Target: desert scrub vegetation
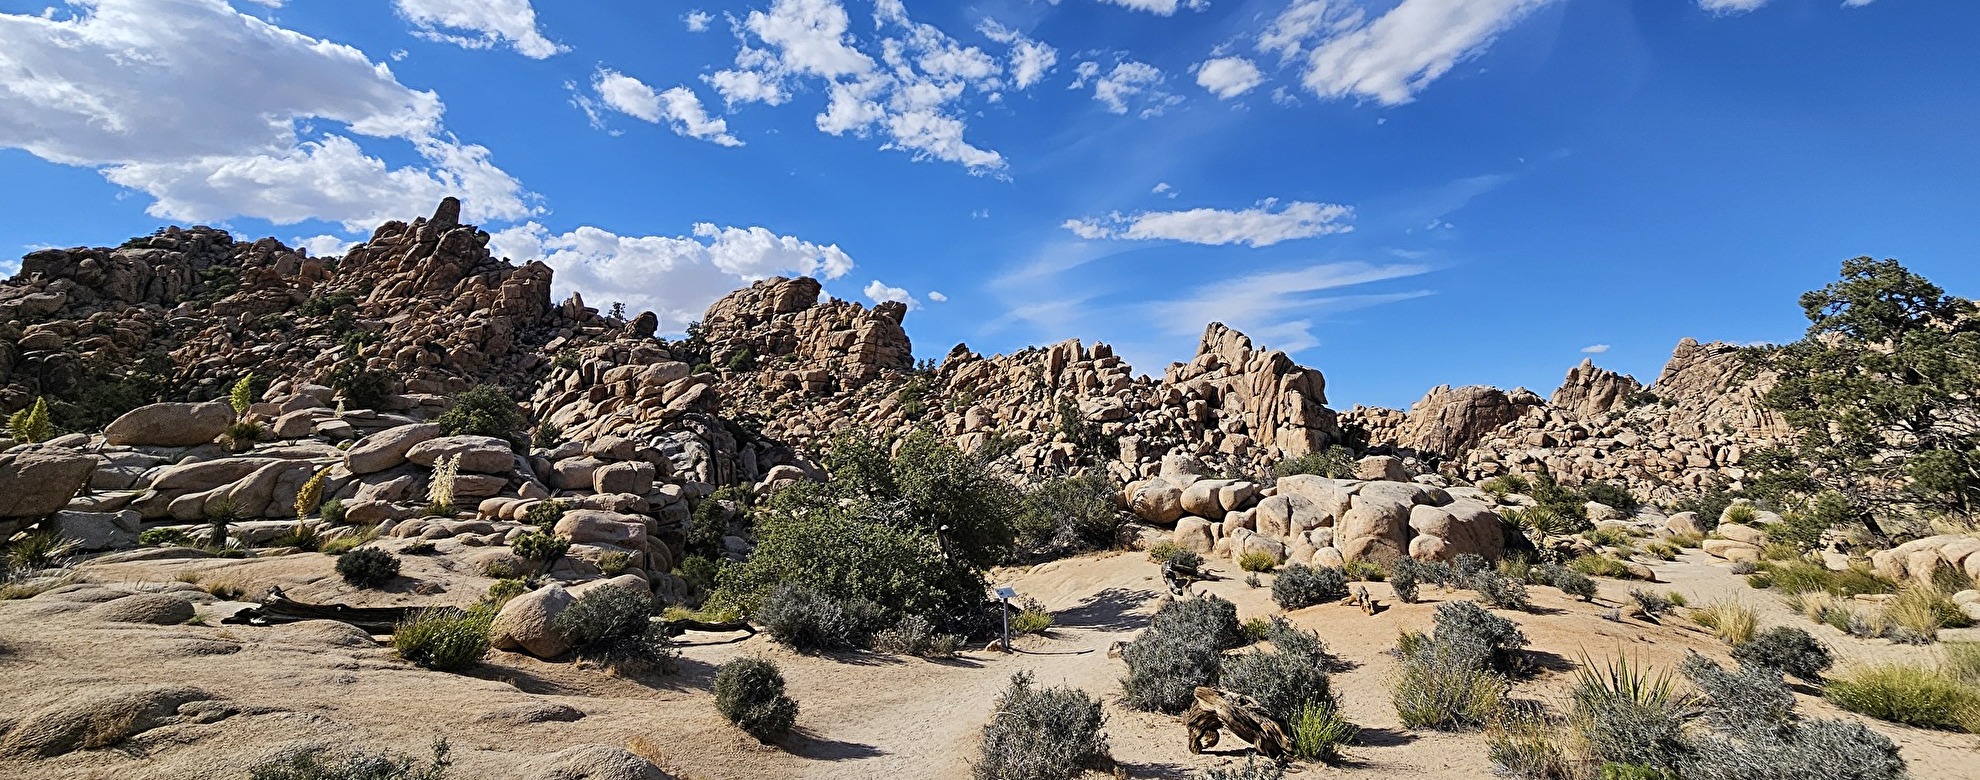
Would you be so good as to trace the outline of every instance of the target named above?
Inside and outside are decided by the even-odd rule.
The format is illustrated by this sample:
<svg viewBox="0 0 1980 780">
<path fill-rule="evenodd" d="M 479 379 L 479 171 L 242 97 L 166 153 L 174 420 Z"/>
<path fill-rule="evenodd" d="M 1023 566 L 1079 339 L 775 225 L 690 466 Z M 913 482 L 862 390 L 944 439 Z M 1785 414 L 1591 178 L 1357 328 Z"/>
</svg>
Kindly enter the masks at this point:
<svg viewBox="0 0 1980 780">
<path fill-rule="evenodd" d="M 1757 613 L 1752 607 L 1735 600 L 1720 600 L 1691 611 L 1689 618 L 1696 624 L 1709 629 L 1718 639 L 1735 648 L 1752 640 L 1757 632 Z"/>
<path fill-rule="evenodd" d="M 320 551 L 325 554 L 340 556 L 356 549 L 377 539 L 381 535 L 377 526 L 369 526 L 355 532 L 324 542 L 320 546 Z M 327 515 L 329 504 L 333 501 L 325 504 Z"/>
<path fill-rule="evenodd" d="M 1512 621 L 1492 614 L 1474 602 L 1447 602 L 1438 606 L 1430 636 L 1405 631 L 1400 637 L 1397 652 L 1401 660 L 1401 671 L 1392 688 L 1392 698 L 1402 722 L 1408 727 L 1453 730 L 1487 725 L 1497 712 L 1510 685 L 1506 674 L 1525 667 L 1521 651 L 1527 640 Z"/>
<path fill-rule="evenodd" d="M 1244 553 L 1239 557 L 1238 562 L 1240 569 L 1247 572 L 1260 573 L 1269 572 L 1278 567 L 1279 562 L 1276 556 L 1263 551 L 1253 551 Z"/>
<path fill-rule="evenodd" d="M 761 601 L 752 618 L 776 641 L 800 652 L 811 653 L 825 650 L 866 646 L 871 633 L 886 625 L 884 611 L 869 601 L 850 599 L 835 599 L 810 589 L 788 584 Z"/>
<path fill-rule="evenodd" d="M 296 752 L 255 764 L 249 770 L 249 780 L 444 780 L 451 765 L 450 748 L 445 739 L 433 743 L 430 758 L 424 761 L 408 756 L 382 752 L 352 752 L 340 755 L 327 755 L 320 751 Z"/>
<path fill-rule="evenodd" d="M 1169 541 L 1162 541 L 1148 548 L 1148 556 L 1151 561 L 1158 564 L 1165 565 L 1172 563 L 1179 567 L 1188 568 L 1198 568 L 1205 562 L 1200 554 Z"/>
<path fill-rule="evenodd" d="M 1804 630 L 1795 627 L 1781 626 L 1759 633 L 1749 640 L 1733 647 L 1732 658 L 1742 666 L 1754 666 L 1770 668 L 1811 683 L 1820 683 L 1825 672 L 1833 666 L 1833 660 L 1829 650 Z"/>
<path fill-rule="evenodd" d="M 1592 554 L 1577 557 L 1569 561 L 1567 565 L 1570 570 L 1589 576 L 1597 576 L 1621 579 L 1631 577 L 1629 567 L 1621 560 L 1605 556 Z"/>
<path fill-rule="evenodd" d="M 983 570 L 1010 559 L 1016 550 L 1014 527 L 1022 500 L 1014 488 L 994 475 L 983 460 L 952 447 L 925 429 L 916 429 L 895 442 L 855 431 L 835 438 L 824 463 L 832 478 L 827 483 L 801 482 L 775 492 L 755 514 L 756 548 L 746 561 L 722 568 L 711 604 L 756 617 L 766 599 L 783 587 L 795 587 L 844 603 L 845 611 L 871 612 L 856 640 L 909 614 L 925 617 L 942 633 L 988 632 L 991 616 Z"/>
<path fill-rule="evenodd" d="M 465 611 L 448 607 L 421 609 L 396 627 L 393 633 L 392 645 L 400 657 L 419 666 L 440 671 L 453 671 L 465 668 L 479 661 L 489 649 L 489 629 L 495 614 L 495 610 L 481 607 Z"/>
<path fill-rule="evenodd" d="M 785 680 L 775 662 L 759 657 L 745 657 L 728 661 L 719 667 L 714 683 L 717 710 L 730 722 L 761 741 L 770 742 L 782 737 L 793 727 L 799 708 L 798 703 L 785 693 Z"/>
<path fill-rule="evenodd" d="M 344 582 L 354 587 L 366 589 L 376 588 L 390 582 L 400 574 L 400 560 L 396 555 L 374 548 L 358 548 L 338 556 L 335 568 Z"/>
<path fill-rule="evenodd" d="M 1408 604 L 1418 603 L 1419 598 L 1418 588 L 1421 581 L 1425 579 L 1423 565 L 1412 558 L 1404 556 L 1391 565 L 1388 580 L 1392 590 L 1398 601 Z"/>
<path fill-rule="evenodd" d="M 1294 610 L 1343 598 L 1348 595 L 1347 578 L 1342 570 L 1330 567 L 1314 567 L 1301 564 L 1294 564 L 1281 568 L 1272 582 L 1272 598 L 1281 609 Z"/>
<path fill-rule="evenodd" d="M 1481 600 L 1497 608 L 1518 611 L 1527 611 L 1531 609 L 1530 598 L 1523 582 L 1501 574 L 1495 569 L 1484 569 L 1472 575 L 1467 584 L 1470 588 L 1478 593 Z"/>
<path fill-rule="evenodd" d="M 1085 551 L 1110 549 L 1120 546 L 1125 540 L 1132 517 L 1115 505 L 1114 496 L 1120 488 L 1104 474 L 1090 474 L 1046 480 L 1024 494 L 1022 505 L 1014 521 L 1017 547 L 1029 557 L 1047 558 Z"/>
<path fill-rule="evenodd" d="M 1245 641 L 1233 604 L 1213 595 L 1166 602 L 1153 617 L 1148 630 L 1124 648 L 1122 656 L 1129 670 L 1122 682 L 1124 703 L 1130 708 L 1176 714 L 1190 705 L 1195 687 L 1216 684 L 1224 651 L 1243 645 Z"/>
<path fill-rule="evenodd" d="M 1823 697 L 1843 709 L 1886 721 L 1927 728 L 1980 733 L 1980 686 L 1956 676 L 1957 670 L 1902 663 L 1893 663 L 1849 669 L 1831 676 L 1824 687 Z"/>
<path fill-rule="evenodd" d="M 494 437 L 508 441 L 518 450 L 526 449 L 527 442 L 522 433 L 527 428 L 527 421 L 519 406 L 500 388 L 489 385 L 479 385 L 461 393 L 453 398 L 453 405 L 435 420 L 446 436 L 467 435 Z"/>
<path fill-rule="evenodd" d="M 569 541 L 559 536 L 538 531 L 524 532 L 511 541 L 511 549 L 517 556 L 546 566 L 556 561 L 567 553 L 570 545 Z"/>
<path fill-rule="evenodd" d="M 553 618 L 551 628 L 570 645 L 579 658 L 597 663 L 616 672 L 636 674 L 673 672 L 679 652 L 663 626 L 652 622 L 653 597 L 638 588 L 607 585 L 586 592 Z"/>
<path fill-rule="evenodd" d="M 1217 685 L 1224 690 L 1250 697 L 1275 718 L 1288 726 L 1294 754 L 1308 760 L 1333 761 L 1340 757 L 1340 748 L 1353 740 L 1359 731 L 1343 717 L 1327 671 L 1339 663 L 1329 655 L 1317 633 L 1301 631 L 1282 619 L 1273 620 L 1264 632 L 1272 647 L 1223 658 Z"/>
<path fill-rule="evenodd" d="M 979 780 L 1069 780 L 1103 763 L 1108 755 L 1108 744 L 1101 730 L 1105 721 L 1100 702 L 1075 687 L 1037 687 L 1029 671 L 1014 674 L 1005 690 L 997 696 L 990 721 L 985 725 L 973 776 Z"/>
<path fill-rule="evenodd" d="M 1313 475 L 1330 478 L 1339 478 L 1352 476 L 1354 468 L 1354 459 L 1350 451 L 1338 445 L 1334 445 L 1322 450 L 1314 451 L 1292 458 L 1281 460 L 1273 464 L 1272 473 L 1275 478 L 1299 475 Z"/>
<path fill-rule="evenodd" d="M 916 615 L 906 615 L 894 626 L 876 633 L 871 640 L 872 647 L 876 652 L 934 658 L 944 658 L 953 657 L 964 639 L 960 635 L 936 633 L 933 625 L 926 618 Z"/>
<path fill-rule="evenodd" d="M 1015 634 L 1045 634 L 1054 624 L 1054 615 L 1035 599 L 1025 599 L 1020 606 L 1020 610 L 1011 617 L 1011 631 Z"/>
<path fill-rule="evenodd" d="M 1972 625 L 1972 621 L 1951 598 L 1947 593 L 1935 585 L 1914 583 L 1899 589 L 1897 597 L 1886 605 L 1884 613 L 1889 626 L 1886 636 L 1896 641 L 1911 644 L 1929 644 L 1937 641 L 1939 630 L 1943 628 L 1958 628 Z"/>
</svg>

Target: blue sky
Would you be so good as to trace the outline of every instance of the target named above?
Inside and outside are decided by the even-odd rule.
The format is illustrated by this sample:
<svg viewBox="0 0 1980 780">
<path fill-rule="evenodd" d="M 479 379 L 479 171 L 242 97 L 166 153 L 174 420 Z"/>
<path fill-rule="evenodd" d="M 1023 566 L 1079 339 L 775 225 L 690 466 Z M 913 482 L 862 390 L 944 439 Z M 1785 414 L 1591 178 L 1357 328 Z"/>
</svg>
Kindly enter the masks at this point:
<svg viewBox="0 0 1980 780">
<path fill-rule="evenodd" d="M 1894 256 L 1958 294 L 1980 294 L 1980 46 L 1980 4 L 1959 0 L 1134 0 L 543 2 L 524 0 L 0 0 L 0 272 L 34 246 L 114 243 L 166 223 L 208 223 L 334 253 L 385 219 L 425 215 L 441 194 L 458 194 L 507 256 L 548 261 L 591 304 L 652 308 L 678 328 L 723 292 L 769 274 L 813 273 L 839 298 L 911 300 L 908 328 L 922 357 L 938 358 L 959 341 L 987 354 L 1074 337 L 1107 341 L 1148 374 L 1189 356 L 1206 321 L 1222 320 L 1326 373 L 1333 405 L 1405 406 L 1433 384 L 1525 385 L 1546 393 L 1582 357 L 1649 381 L 1682 336 L 1743 342 L 1793 339 L 1804 326 L 1794 296 L 1828 281 L 1852 255 Z"/>
</svg>

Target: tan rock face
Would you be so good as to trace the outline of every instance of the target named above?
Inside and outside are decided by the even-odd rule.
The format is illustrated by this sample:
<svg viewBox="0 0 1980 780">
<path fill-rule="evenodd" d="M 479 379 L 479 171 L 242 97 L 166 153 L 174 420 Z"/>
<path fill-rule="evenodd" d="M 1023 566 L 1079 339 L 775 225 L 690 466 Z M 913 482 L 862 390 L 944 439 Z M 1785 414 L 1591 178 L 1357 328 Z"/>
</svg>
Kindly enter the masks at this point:
<svg viewBox="0 0 1980 780">
<path fill-rule="evenodd" d="M 490 643 L 497 649 L 525 651 L 540 658 L 553 658 L 569 651 L 569 645 L 551 628 L 555 617 L 576 600 L 566 589 L 557 585 L 548 585 L 510 600 L 499 612 L 490 627 Z"/>
<path fill-rule="evenodd" d="M 228 403 L 215 401 L 206 403 L 161 403 L 140 407 L 120 416 L 104 430 L 105 441 L 114 445 L 189 447 L 207 443 L 219 437 L 235 419 L 235 412 Z"/>
<path fill-rule="evenodd" d="M 89 480 L 98 465 L 94 457 L 63 449 L 46 448 L 23 452 L 0 454 L 0 518 L 36 518 L 61 510 Z"/>
</svg>

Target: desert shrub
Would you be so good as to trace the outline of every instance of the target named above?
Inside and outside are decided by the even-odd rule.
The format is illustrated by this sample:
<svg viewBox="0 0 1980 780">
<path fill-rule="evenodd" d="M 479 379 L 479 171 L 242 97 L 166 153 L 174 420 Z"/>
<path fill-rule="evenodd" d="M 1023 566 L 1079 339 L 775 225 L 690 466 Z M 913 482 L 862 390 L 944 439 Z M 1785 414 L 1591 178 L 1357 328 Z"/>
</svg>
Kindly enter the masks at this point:
<svg viewBox="0 0 1980 780">
<path fill-rule="evenodd" d="M 518 535 L 511 543 L 512 550 L 516 555 L 529 560 L 547 564 L 557 560 L 567 553 L 571 542 L 561 537 L 539 531 L 529 531 Z"/>
<path fill-rule="evenodd" d="M 1686 715 L 1692 704 L 1667 672 L 1654 674 L 1621 656 L 1598 671 L 1586 660 L 1578 671 L 1572 695 L 1572 718 L 1592 757 L 1599 762 L 1645 766 L 1663 770 L 1673 769 L 1685 752 L 1684 735 Z"/>
<path fill-rule="evenodd" d="M 1014 673 L 1007 688 L 996 698 L 991 719 L 985 726 L 974 771 L 977 780 L 1071 780 L 1107 754 L 1107 741 L 1101 730 L 1105 720 L 1100 702 L 1075 687 L 1036 687 L 1029 672 Z"/>
<path fill-rule="evenodd" d="M 1980 642 L 1970 641 L 1949 641 L 1940 645 L 1946 658 L 1945 667 L 1947 673 L 1955 679 L 1970 685 L 1980 685 Z"/>
<path fill-rule="evenodd" d="M 1279 562 L 1277 558 L 1271 554 L 1263 551 L 1253 551 L 1242 554 L 1239 558 L 1238 562 L 1241 569 L 1248 572 L 1268 572 L 1277 567 Z"/>
<path fill-rule="evenodd" d="M 1689 607 L 1689 600 L 1687 596 L 1681 592 L 1673 590 L 1669 591 L 1665 594 L 1666 599 L 1675 607 Z"/>
<path fill-rule="evenodd" d="M 323 542 L 321 533 L 317 527 L 303 522 L 299 520 L 291 529 L 270 541 L 271 546 L 278 547 L 291 547 L 308 552 L 319 551 Z"/>
<path fill-rule="evenodd" d="M 32 571 L 62 566 L 80 548 L 80 543 L 63 537 L 53 529 L 43 528 L 22 535 L 4 547 L 5 564 L 15 570 Z"/>
<path fill-rule="evenodd" d="M 327 524 L 340 524 L 344 522 L 346 514 L 344 502 L 340 499 L 332 499 L 321 504 L 319 508 L 319 516 Z"/>
<path fill-rule="evenodd" d="M 1244 764 L 1221 767 L 1214 767 L 1191 775 L 1192 780 L 1284 780 L 1286 773 L 1283 765 L 1276 761 L 1260 760 L 1255 756 L 1248 756 Z"/>
<path fill-rule="evenodd" d="M 1732 563 L 1729 568 L 1730 573 L 1739 576 L 1751 575 L 1760 571 L 1760 567 L 1756 562 L 1744 560 L 1739 560 Z M 1769 578 L 1767 587 L 1771 587 L 1772 583 L 1771 576 Z"/>
<path fill-rule="evenodd" d="M 1177 713 L 1190 705 L 1195 687 L 1217 682 L 1223 650 L 1240 646 L 1244 641 L 1234 605 L 1214 595 L 1168 602 L 1155 614 L 1148 629 L 1122 651 L 1129 673 L 1122 681 L 1125 705 L 1135 709 Z"/>
<path fill-rule="evenodd" d="M 1202 555 L 1174 543 L 1165 541 L 1155 544 L 1147 550 L 1150 560 L 1158 564 L 1168 564 L 1173 563 L 1180 567 L 1187 568 L 1199 568 L 1203 563 Z"/>
<path fill-rule="evenodd" d="M 1014 634 L 1043 634 L 1055 623 L 1052 613 L 1034 600 L 1027 600 L 1019 611 L 1011 617 L 1011 629 Z"/>
<path fill-rule="evenodd" d="M 341 578 L 349 585 L 360 588 L 374 588 L 389 582 L 398 576 L 401 563 L 396 555 L 374 548 L 361 548 L 352 550 L 338 557 L 335 567 Z"/>
<path fill-rule="evenodd" d="M 1887 664 L 1850 670 L 1830 677 L 1824 688 L 1824 697 L 1842 709 L 1887 721 L 1920 727 L 1980 733 L 1980 688 L 1961 683 L 1941 670 L 1905 664 Z"/>
<path fill-rule="evenodd" d="M 48 405 L 45 398 L 37 397 L 34 403 L 15 412 L 8 420 L 8 437 L 19 443 L 39 443 L 55 437 L 55 430 L 50 420 Z"/>
<path fill-rule="evenodd" d="M 1280 478 L 1297 475 L 1315 475 L 1330 478 L 1349 477 L 1353 475 L 1354 463 L 1351 451 L 1335 444 L 1322 450 L 1312 451 L 1296 457 L 1277 461 L 1272 468 L 1273 475 Z"/>
<path fill-rule="evenodd" d="M 1809 682 L 1820 682 L 1823 675 L 1833 664 L 1829 651 L 1806 631 L 1799 628 L 1782 626 L 1759 633 L 1750 640 L 1734 647 L 1732 656 L 1740 665 L 1770 668 Z"/>
<path fill-rule="evenodd" d="M 178 546 L 187 547 L 194 546 L 194 542 L 190 535 L 179 529 L 173 528 L 152 528 L 139 533 L 138 542 L 141 546 L 151 547 L 160 546 Z"/>
<path fill-rule="evenodd" d="M 1551 584 L 1563 593 L 1585 602 L 1591 602 L 1598 593 L 1598 587 L 1595 581 L 1587 575 L 1569 568 L 1559 567 L 1551 578 Z"/>
<path fill-rule="evenodd" d="M 1469 585 L 1487 603 L 1497 608 L 1520 611 L 1525 611 L 1531 608 L 1530 598 L 1523 582 L 1499 574 L 1496 570 L 1488 569 L 1479 572 L 1471 578 Z"/>
<path fill-rule="evenodd" d="M 1341 748 L 1354 742 L 1360 730 L 1343 717 L 1336 706 L 1309 704 L 1288 720 L 1291 753 L 1298 758 L 1333 763 L 1341 758 Z"/>
<path fill-rule="evenodd" d="M 926 618 L 915 615 L 906 615 L 894 626 L 876 633 L 872 638 L 872 646 L 877 652 L 937 658 L 946 658 L 954 655 L 962 640 L 958 635 L 937 633 L 933 625 Z"/>
<path fill-rule="evenodd" d="M 1467 587 L 1472 578 L 1482 572 L 1492 568 L 1490 563 L 1484 557 L 1471 553 L 1458 554 L 1450 563 L 1451 577 L 1450 583 L 1455 587 Z"/>
<path fill-rule="evenodd" d="M 600 555 L 596 563 L 601 572 L 609 577 L 621 574 L 630 564 L 631 558 L 629 553 L 621 551 L 609 551 Z"/>
<path fill-rule="evenodd" d="M 1591 529 L 1583 534 L 1584 538 L 1597 546 L 1618 547 L 1633 547 L 1635 536 L 1625 529 L 1613 526 Z"/>
<path fill-rule="evenodd" d="M 1716 728 L 1756 736 L 1769 732 L 1776 732 L 1792 720 L 1795 703 L 1793 695 L 1785 684 L 1780 669 L 1762 666 L 1741 666 L 1733 670 L 1728 670 L 1695 652 L 1689 652 L 1679 667 L 1680 672 L 1704 694 L 1701 710 L 1710 724 Z"/>
<path fill-rule="evenodd" d="M 527 580 L 519 578 L 503 578 L 497 580 L 485 593 L 481 600 L 482 603 L 498 609 L 514 598 L 534 590 Z"/>
<path fill-rule="evenodd" d="M 461 454 L 455 454 L 450 456 L 442 456 L 435 461 L 430 477 L 428 486 L 429 500 L 428 508 L 429 514 L 440 515 L 450 515 L 455 512 L 454 499 L 454 490 L 457 479 Z"/>
<path fill-rule="evenodd" d="M 322 502 L 324 486 L 331 467 L 325 467 L 315 472 L 312 476 L 298 491 L 293 507 L 296 515 L 299 520 L 318 510 Z"/>
<path fill-rule="evenodd" d="M 1693 737 L 1678 776 L 1690 780 L 1903 780 L 1910 777 L 1899 751 L 1890 739 L 1854 721 L 1832 720 L 1807 720 L 1768 736 L 1729 739 L 1715 734 Z"/>
<path fill-rule="evenodd" d="M 1631 590 L 1629 594 L 1647 616 L 1655 618 L 1676 608 L 1673 602 L 1665 595 L 1641 588 Z"/>
<path fill-rule="evenodd" d="M 551 628 L 570 645 L 579 657 L 598 662 L 612 669 L 636 673 L 672 671 L 678 652 L 663 626 L 651 622 L 653 597 L 637 587 L 604 586 L 589 590 L 553 618 Z"/>
<path fill-rule="evenodd" d="M 1387 570 L 1381 563 L 1367 558 L 1360 558 L 1355 560 L 1345 562 L 1341 569 L 1342 574 L 1351 582 L 1381 582 L 1387 577 Z"/>
<path fill-rule="evenodd" d="M 552 449 L 561 444 L 564 438 L 563 427 L 557 423 L 545 420 L 538 423 L 532 431 L 530 441 L 531 446 L 536 449 Z"/>
<path fill-rule="evenodd" d="M 495 611 L 488 609 L 466 611 L 450 608 L 431 608 L 418 611 L 394 629 L 392 645 L 401 658 L 423 667 L 443 671 L 453 671 L 475 664 L 489 650 L 489 629 Z"/>
<path fill-rule="evenodd" d="M 444 780 L 451 765 L 449 744 L 442 738 L 433 744 L 431 758 L 423 762 L 408 756 L 386 753 L 369 753 L 359 752 L 329 757 L 317 751 L 297 752 L 254 764 L 249 769 L 249 780 Z"/>
<path fill-rule="evenodd" d="M 522 431 L 527 427 L 527 421 L 518 405 L 502 389 L 489 385 L 478 385 L 454 397 L 452 406 L 434 420 L 448 436 L 467 435 L 492 437 L 510 441 L 518 450 L 524 446 Z"/>
<path fill-rule="evenodd" d="M 1709 629 L 1722 641 L 1736 647 L 1752 640 L 1757 629 L 1757 611 L 1741 602 L 1730 600 L 1721 600 L 1693 611 L 1690 616 L 1693 622 Z"/>
<path fill-rule="evenodd" d="M 1488 755 L 1500 775 L 1528 780 L 1573 780 L 1582 776 L 1577 758 L 1562 735 L 1567 732 L 1567 724 L 1538 706 L 1508 706 L 1487 727 Z"/>
<path fill-rule="evenodd" d="M 1452 730 L 1481 726 L 1490 722 L 1499 709 L 1509 688 L 1506 678 L 1482 664 L 1467 650 L 1417 635 L 1404 635 L 1400 672 L 1393 684 L 1392 699 L 1402 723 L 1407 727 Z"/>
<path fill-rule="evenodd" d="M 1110 479 L 1099 473 L 1047 480 L 1026 493 L 1015 526 L 1019 546 L 1034 554 L 1062 554 L 1086 550 L 1111 549 L 1121 544 L 1131 517 L 1116 506 L 1114 496 L 1118 489 Z"/>
<path fill-rule="evenodd" d="M 1271 650 L 1257 650 L 1223 659 L 1218 684 L 1222 689 L 1251 697 L 1281 722 L 1288 723 L 1310 706 L 1337 707 L 1326 670 L 1333 662 L 1317 634 L 1298 630 L 1282 620 L 1273 622 L 1266 635 L 1272 643 Z"/>
<path fill-rule="evenodd" d="M 1626 516 L 1635 514 L 1641 507 L 1641 502 L 1627 489 L 1612 483 L 1597 481 L 1583 484 L 1579 490 L 1588 500 L 1609 506 Z"/>
<path fill-rule="evenodd" d="M 1728 506 L 1720 516 L 1722 522 L 1742 524 L 1749 524 L 1758 519 L 1758 509 L 1750 503 L 1735 503 Z"/>
<path fill-rule="evenodd" d="M 1599 555 L 1583 555 L 1570 560 L 1567 566 L 1572 570 L 1586 575 L 1616 578 L 1626 578 L 1630 576 L 1630 571 L 1625 563 L 1617 559 Z"/>
<path fill-rule="evenodd" d="M 1389 583 L 1397 599 L 1403 603 L 1413 604 L 1418 602 L 1418 587 L 1422 574 L 1421 564 L 1405 555 L 1390 566 Z"/>
<path fill-rule="evenodd" d="M 1506 673 L 1518 672 L 1525 666 L 1521 650 L 1527 643 L 1527 639 L 1514 622 L 1487 611 L 1474 602 L 1455 601 L 1439 604 L 1433 618 L 1433 643 L 1454 647 L 1465 662 Z"/>
<path fill-rule="evenodd" d="M 797 702 L 785 694 L 785 681 L 778 667 L 770 660 L 754 657 L 733 659 L 720 666 L 715 679 L 716 708 L 728 720 L 761 741 L 772 741 L 786 734 L 794 724 L 799 707 Z"/>
<path fill-rule="evenodd" d="M 524 520 L 529 524 L 547 532 L 560 520 L 569 508 L 564 502 L 556 500 L 542 500 L 530 505 L 525 512 Z"/>
<path fill-rule="evenodd" d="M 1531 489 L 1531 484 L 1523 475 L 1515 474 L 1509 474 L 1487 480 L 1479 485 L 1481 489 L 1494 495 L 1502 497 L 1512 494 L 1523 494 Z"/>
<path fill-rule="evenodd" d="M 925 430 L 916 430 L 893 444 L 883 438 L 850 433 L 835 439 L 825 464 L 833 479 L 828 483 L 800 482 L 777 491 L 755 518 L 756 547 L 745 562 L 724 568 L 711 603 L 747 614 L 781 585 L 796 585 L 852 603 L 874 604 L 882 613 L 875 627 L 890 625 L 906 614 L 924 615 L 943 632 L 967 633 L 988 627 L 986 568 L 1007 560 L 1015 549 L 1013 525 L 1021 501 L 1014 488 L 993 473 L 982 459 L 963 453 Z"/>
<path fill-rule="evenodd" d="M 796 586 L 785 586 L 772 593 L 751 616 L 775 640 L 798 651 L 808 653 L 837 648 L 857 647 L 865 644 L 869 633 L 883 625 L 873 606 L 838 600 L 809 589 Z"/>
<path fill-rule="evenodd" d="M 1313 567 L 1294 563 L 1281 569 L 1273 582 L 1272 593 L 1275 603 L 1283 609 L 1292 610 L 1347 597 L 1348 593 L 1346 577 L 1341 570 L 1330 567 Z"/>
<path fill-rule="evenodd" d="M 689 599 L 697 605 L 714 592 L 718 584 L 721 571 L 727 565 L 723 561 L 697 555 L 688 555 L 680 562 L 677 573 L 694 590 Z"/>
<path fill-rule="evenodd" d="M 1275 620 L 1259 617 L 1255 617 L 1242 622 L 1240 629 L 1243 645 L 1253 644 L 1267 640 L 1276 624 Z"/>
</svg>

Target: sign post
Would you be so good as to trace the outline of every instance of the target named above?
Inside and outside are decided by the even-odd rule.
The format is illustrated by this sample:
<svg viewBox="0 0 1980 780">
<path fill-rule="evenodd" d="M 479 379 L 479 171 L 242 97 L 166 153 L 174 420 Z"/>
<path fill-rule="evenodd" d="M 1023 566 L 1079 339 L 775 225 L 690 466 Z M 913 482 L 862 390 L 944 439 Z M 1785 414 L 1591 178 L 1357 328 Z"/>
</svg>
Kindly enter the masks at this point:
<svg viewBox="0 0 1980 780">
<path fill-rule="evenodd" d="M 1014 589 L 1006 586 L 998 586 L 995 592 L 1002 605 L 1003 626 L 1002 635 L 1002 644 L 1004 652 L 1008 653 L 1012 652 L 1010 629 L 1010 617 L 1009 612 L 1010 600 L 1017 595 Z"/>
</svg>

